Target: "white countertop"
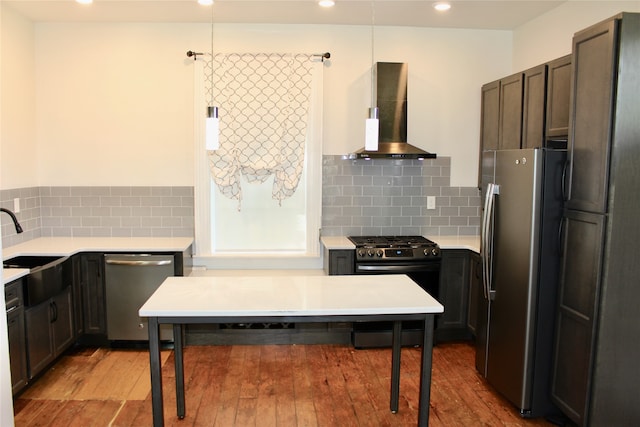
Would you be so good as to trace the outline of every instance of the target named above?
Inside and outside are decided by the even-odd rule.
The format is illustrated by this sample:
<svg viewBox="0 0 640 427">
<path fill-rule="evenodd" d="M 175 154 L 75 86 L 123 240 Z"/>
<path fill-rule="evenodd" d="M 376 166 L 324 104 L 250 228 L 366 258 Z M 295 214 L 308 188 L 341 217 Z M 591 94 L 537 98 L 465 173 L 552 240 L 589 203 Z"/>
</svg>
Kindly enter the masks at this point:
<svg viewBox="0 0 640 427">
<path fill-rule="evenodd" d="M 34 256 L 68 256 L 83 252 L 115 252 L 119 251 L 134 252 L 181 252 L 187 250 L 193 242 L 193 238 L 162 238 L 142 237 L 138 238 L 116 237 L 41 237 L 2 249 L 3 261 L 21 255 Z M 28 274 L 30 270 L 18 269 L 2 269 L 2 276 L 3 285 Z"/>
<path fill-rule="evenodd" d="M 343 236 L 321 236 L 321 243 L 327 248 L 332 250 L 347 249 L 355 249 L 354 243 L 350 241 L 347 237 Z"/>
<path fill-rule="evenodd" d="M 467 249 L 479 253 L 480 249 L 480 236 L 425 236 L 429 239 L 437 243 L 441 249 Z M 320 238 L 322 243 L 326 248 L 333 250 L 346 249 L 355 249 L 355 245 L 345 236 L 324 236 Z"/>
<path fill-rule="evenodd" d="M 445 308 L 408 277 L 404 275 L 301 276 L 241 276 L 169 277 L 138 311 L 141 317 L 224 317 L 253 316 L 317 316 L 387 314 L 442 313 Z"/>
<path fill-rule="evenodd" d="M 135 252 L 146 251 L 184 251 L 193 243 L 193 238 L 155 238 L 101 237 L 40 237 L 12 246 L 3 249 L 3 260 L 22 255 L 44 255 L 67 256 L 82 252 L 100 252 L 131 251 Z"/>
<path fill-rule="evenodd" d="M 427 237 L 437 243 L 441 249 L 465 249 L 473 251 L 479 254 L 480 250 L 480 236 L 429 236 Z"/>
<path fill-rule="evenodd" d="M 11 282 L 27 275 L 31 271 L 28 269 L 24 269 L 10 268 L 6 269 L 2 268 L 2 279 L 3 285 L 7 284 Z"/>
</svg>

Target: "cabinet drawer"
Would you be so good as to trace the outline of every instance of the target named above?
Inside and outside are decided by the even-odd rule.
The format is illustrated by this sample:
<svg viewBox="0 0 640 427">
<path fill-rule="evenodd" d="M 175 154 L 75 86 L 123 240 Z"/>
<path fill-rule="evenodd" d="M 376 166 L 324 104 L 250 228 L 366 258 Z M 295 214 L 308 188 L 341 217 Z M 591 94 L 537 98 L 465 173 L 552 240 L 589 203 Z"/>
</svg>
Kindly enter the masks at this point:
<svg viewBox="0 0 640 427">
<path fill-rule="evenodd" d="M 22 284 L 22 280 L 18 280 L 9 284 L 5 286 L 5 301 L 7 310 L 13 307 L 22 307 L 23 303 Z"/>
</svg>

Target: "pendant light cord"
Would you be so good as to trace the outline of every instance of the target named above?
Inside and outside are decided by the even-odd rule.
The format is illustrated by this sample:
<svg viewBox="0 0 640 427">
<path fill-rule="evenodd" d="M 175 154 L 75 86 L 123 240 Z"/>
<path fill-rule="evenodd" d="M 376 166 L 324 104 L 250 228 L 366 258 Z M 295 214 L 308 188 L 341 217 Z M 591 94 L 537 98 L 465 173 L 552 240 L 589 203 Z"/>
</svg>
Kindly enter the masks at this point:
<svg viewBox="0 0 640 427">
<path fill-rule="evenodd" d="M 213 70 L 214 62 L 214 53 L 213 49 L 214 45 L 214 30 L 213 26 L 214 22 L 214 5 L 211 5 L 211 47 L 210 45 L 211 51 L 211 61 L 210 84 L 210 106 L 214 105 L 213 87 L 214 85 L 214 68 Z"/>
<path fill-rule="evenodd" d="M 375 15 L 375 11 L 374 0 L 371 0 L 371 32 L 370 36 L 371 40 L 371 107 L 375 109 L 376 105 L 374 98 L 374 37 Z"/>
</svg>

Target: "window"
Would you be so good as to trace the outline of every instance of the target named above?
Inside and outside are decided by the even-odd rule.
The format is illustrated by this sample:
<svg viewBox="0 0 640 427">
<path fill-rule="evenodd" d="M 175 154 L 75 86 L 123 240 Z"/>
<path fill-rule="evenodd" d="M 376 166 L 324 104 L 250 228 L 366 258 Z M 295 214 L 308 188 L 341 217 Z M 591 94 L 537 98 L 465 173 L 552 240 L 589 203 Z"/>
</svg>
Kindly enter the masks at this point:
<svg viewBox="0 0 640 427">
<path fill-rule="evenodd" d="M 206 103 L 204 71 L 205 60 L 197 59 L 194 76 L 195 96 L 195 160 L 196 166 L 195 203 L 195 255 L 194 264 L 212 268 L 266 269 L 271 268 L 321 268 L 319 241 L 322 179 L 322 61 L 313 62 L 313 76 L 305 142 L 304 165 L 298 186 L 292 196 L 280 201 L 272 199 L 273 176 L 261 183 L 250 183 L 242 176 L 239 184 L 242 188 L 241 200 L 227 198 L 220 191 L 213 179 L 210 170 L 209 157 L 204 147 L 204 114 Z"/>
<path fill-rule="evenodd" d="M 271 188 L 273 184 L 273 177 L 264 183 L 252 184 L 243 179 L 243 194 L 242 207 L 238 210 L 238 202 L 223 196 L 211 179 L 210 183 L 212 208 L 211 220 L 213 225 L 211 235 L 212 249 L 214 253 L 294 253 L 305 254 L 307 249 L 306 180 L 305 168 L 296 192 L 280 204 L 271 198 Z"/>
</svg>

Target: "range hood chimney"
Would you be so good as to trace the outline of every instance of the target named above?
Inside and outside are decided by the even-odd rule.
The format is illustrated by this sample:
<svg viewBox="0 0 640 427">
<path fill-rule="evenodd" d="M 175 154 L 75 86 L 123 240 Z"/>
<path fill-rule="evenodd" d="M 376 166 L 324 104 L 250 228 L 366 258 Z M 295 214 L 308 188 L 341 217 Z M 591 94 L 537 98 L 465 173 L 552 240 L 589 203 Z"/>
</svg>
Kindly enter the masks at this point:
<svg viewBox="0 0 640 427">
<path fill-rule="evenodd" d="M 408 64 L 401 63 L 376 62 L 374 70 L 374 76 L 375 80 L 373 97 L 378 100 L 376 104 L 379 109 L 379 142 L 377 151 L 369 151 L 362 149 L 348 155 L 350 159 L 395 158 L 408 159 L 419 159 L 436 158 L 436 154 L 427 152 L 419 148 L 407 143 L 407 96 Z"/>
</svg>

